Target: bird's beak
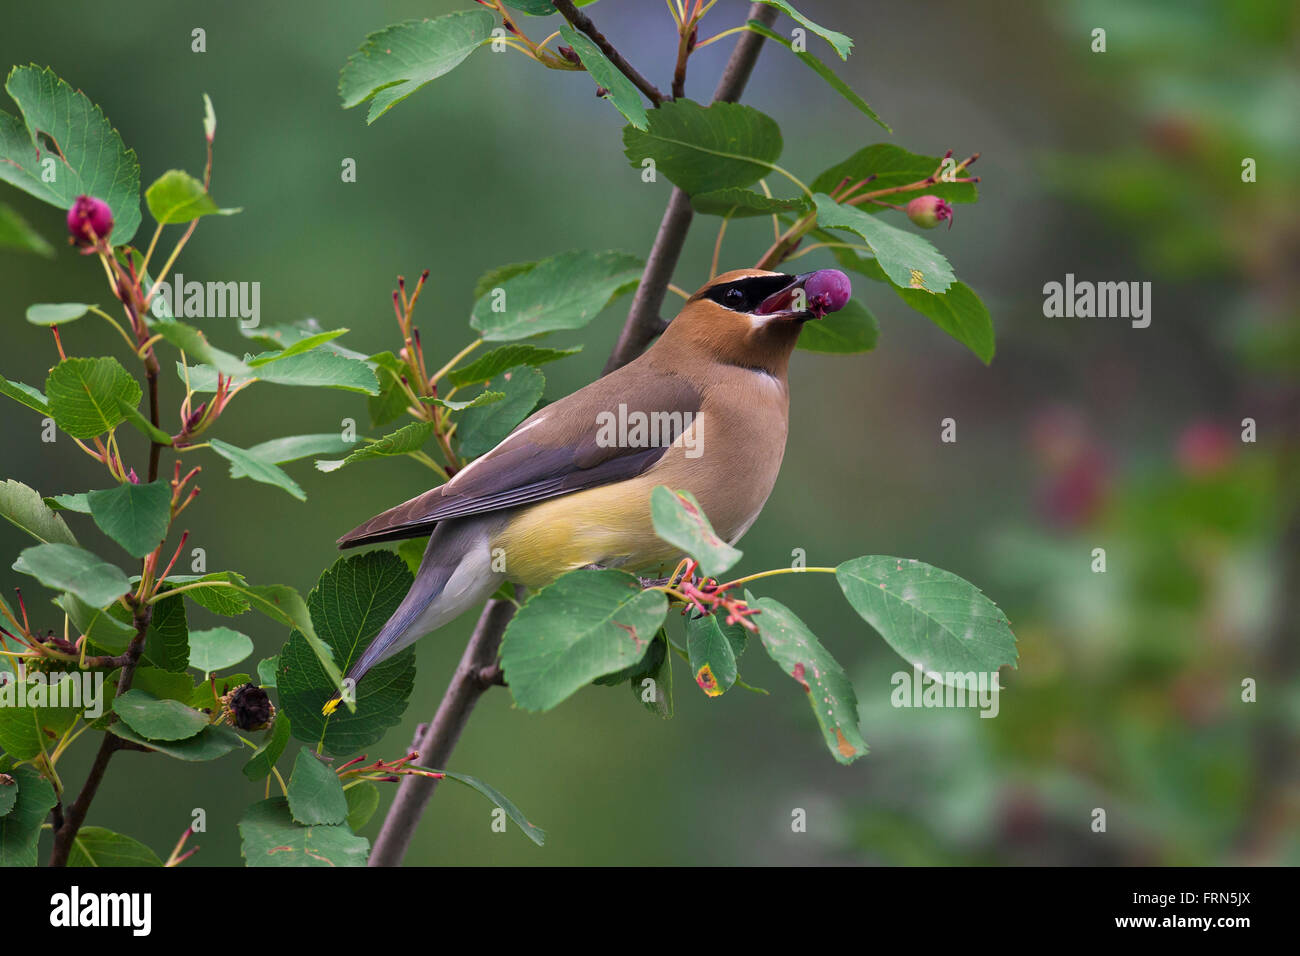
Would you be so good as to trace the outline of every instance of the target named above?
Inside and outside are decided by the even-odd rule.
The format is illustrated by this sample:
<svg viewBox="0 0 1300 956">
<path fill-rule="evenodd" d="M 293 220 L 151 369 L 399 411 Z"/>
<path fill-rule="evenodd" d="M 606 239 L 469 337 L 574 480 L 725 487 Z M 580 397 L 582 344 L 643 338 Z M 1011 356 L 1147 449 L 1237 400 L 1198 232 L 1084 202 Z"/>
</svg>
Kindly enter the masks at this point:
<svg viewBox="0 0 1300 956">
<path fill-rule="evenodd" d="M 790 284 L 768 297 L 754 310 L 754 314 L 774 318 L 786 318 L 804 320 L 811 318 L 821 318 L 828 313 L 837 311 L 844 307 L 852 293 L 851 282 L 845 274 L 837 270 L 825 269 L 796 276 Z"/>
</svg>

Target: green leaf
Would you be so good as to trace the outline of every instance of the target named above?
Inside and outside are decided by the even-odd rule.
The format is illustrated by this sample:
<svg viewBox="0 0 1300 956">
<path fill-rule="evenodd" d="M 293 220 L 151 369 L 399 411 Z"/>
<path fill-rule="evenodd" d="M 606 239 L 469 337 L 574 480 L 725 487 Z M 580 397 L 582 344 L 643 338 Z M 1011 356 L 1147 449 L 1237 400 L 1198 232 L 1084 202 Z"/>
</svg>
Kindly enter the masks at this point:
<svg viewBox="0 0 1300 956">
<path fill-rule="evenodd" d="M 276 680 L 281 710 L 291 718 L 294 737 L 333 755 L 349 754 L 375 742 L 400 721 L 413 686 L 415 673 L 414 648 L 408 648 L 375 666 L 355 687 L 355 711 L 338 710 L 328 717 L 321 713 L 321 708 L 339 687 L 339 682 L 330 678 L 299 632 L 295 632 L 282 650 Z M 312 622 L 322 644 L 345 672 L 359 658 L 408 592 L 413 577 L 402 560 L 391 552 L 380 550 L 343 557 L 324 573 L 307 599 Z"/>
<path fill-rule="evenodd" d="M 0 699 L 5 702 L 0 708 L 0 750 L 16 760 L 30 760 L 45 752 L 52 751 L 59 738 L 83 712 L 75 708 L 49 706 L 50 700 L 64 692 L 51 683 L 47 683 L 40 677 L 29 676 L 26 688 L 26 706 L 18 706 L 19 685 L 15 683 L 6 684 L 0 692 Z M 34 701 L 32 694 L 43 695 Z M 83 705 L 89 706 L 90 701 L 82 701 Z"/>
<path fill-rule="evenodd" d="M 697 684 L 706 695 L 712 697 L 720 696 L 733 686 L 738 676 L 736 656 L 733 641 L 740 640 L 743 648 L 744 637 L 735 638 L 724 629 L 716 613 L 699 616 L 690 614 L 687 621 L 687 645 L 692 673 Z M 731 627 L 743 630 L 738 624 Z"/>
<path fill-rule="evenodd" d="M 769 197 L 751 190 L 737 187 L 730 187 L 710 192 L 698 194 L 691 198 L 691 204 L 695 211 L 704 214 L 719 215 L 728 218 L 748 218 L 783 212 L 806 212 L 810 207 L 808 200 L 802 196 L 789 198 Z"/>
<path fill-rule="evenodd" d="M 212 582 L 211 587 L 194 587 L 183 592 L 184 597 L 217 614 L 225 616 L 237 616 L 249 610 L 249 599 L 236 587 L 223 586 L 227 584 L 245 586 L 244 578 L 233 572 L 215 572 L 204 575 L 174 575 L 167 578 L 166 583 L 177 587 L 204 582 Z"/>
<path fill-rule="evenodd" d="M 73 626 L 86 636 L 97 649 L 112 654 L 123 654 L 136 633 L 135 628 L 117 616 L 115 612 L 127 615 L 125 609 L 115 603 L 107 610 L 91 606 L 73 594 L 65 593 L 52 602 L 66 613 Z"/>
<path fill-rule="evenodd" d="M 651 515 L 655 531 L 659 537 L 681 549 L 698 562 L 702 573 L 709 577 L 719 578 L 742 557 L 742 552 L 732 547 L 717 535 L 694 496 L 689 491 L 675 491 L 661 485 L 654 488 L 651 495 Z"/>
<path fill-rule="evenodd" d="M 70 592 L 93 607 L 103 607 L 123 596 L 130 590 L 130 583 L 120 568 L 103 561 L 90 552 L 75 546 L 59 543 L 48 543 L 25 549 L 13 564 L 14 570 L 30 575 L 54 590 Z"/>
<path fill-rule="evenodd" d="M 422 396 L 420 401 L 431 404 L 453 411 L 463 411 L 470 408 L 474 408 L 493 403 L 503 400 L 506 396 L 504 392 L 483 391 L 472 399 L 465 401 L 448 401 L 436 397 Z"/>
<path fill-rule="evenodd" d="M 501 663 L 515 703 L 529 711 L 549 710 L 595 678 L 626 668 L 643 658 L 667 612 L 667 599 L 661 591 L 642 591 L 637 577 L 622 571 L 585 569 L 569 572 L 532 596 L 509 623 L 502 642 Z"/>
<path fill-rule="evenodd" d="M 654 159 L 658 171 L 689 195 L 712 192 L 730 187 L 748 186 L 771 172 L 783 146 L 779 125 L 772 119 L 754 108 L 726 102 L 718 102 L 706 108 L 689 100 L 683 99 L 664 103 L 650 114 L 648 129 L 644 131 L 629 127 L 623 130 L 625 154 L 632 166 L 640 168 L 646 158 Z"/>
<path fill-rule="evenodd" d="M 88 493 L 63 494 L 45 497 L 44 502 L 55 511 L 70 511 L 88 515 L 90 512 L 89 505 L 86 499 Z"/>
<path fill-rule="evenodd" d="M 764 598 L 752 603 L 763 612 L 755 618 L 762 644 L 769 655 L 784 671 L 803 686 L 828 748 L 837 761 L 846 765 L 867 753 L 867 746 L 860 733 L 858 725 L 858 705 L 852 685 L 843 669 L 798 617 L 781 603 L 769 598 Z"/>
<path fill-rule="evenodd" d="M 221 697 L 252 682 L 250 675 L 244 674 L 230 674 L 218 677 L 210 676 L 192 688 L 185 701 L 191 708 L 212 713 L 220 712 L 222 705 Z"/>
<path fill-rule="evenodd" d="M 246 635 L 224 626 L 211 629 L 191 632 L 189 636 L 190 644 L 189 666 L 201 671 L 206 676 L 233 666 L 245 660 L 252 655 L 254 648 L 252 640 Z"/>
<path fill-rule="evenodd" d="M 29 323 L 40 326 L 50 326 L 74 321 L 86 315 L 94 306 L 78 303 L 63 303 L 59 304 L 34 304 L 28 307 L 26 314 L 26 318 Z"/>
<path fill-rule="evenodd" d="M 176 700 L 156 698 L 137 688 L 116 696 L 113 705 L 114 711 L 127 726 L 144 738 L 151 740 L 174 741 L 192 738 L 209 725 L 208 717 Z"/>
<path fill-rule="evenodd" d="M 42 543 L 57 543 L 76 545 L 76 540 L 61 516 L 48 506 L 38 492 L 23 483 L 10 479 L 0 483 L 0 516 Z"/>
<path fill-rule="evenodd" d="M 832 47 L 842 60 L 846 60 L 853 47 L 854 42 L 851 38 L 844 34 L 821 26 L 810 20 L 793 7 L 787 0 L 758 0 L 758 1 L 775 7 L 807 29 L 821 37 Z"/>
<path fill-rule="evenodd" d="M 245 777 L 255 783 L 263 780 L 271 774 L 273 768 L 285 749 L 291 737 L 290 719 L 282 712 L 277 714 L 266 742 L 254 753 L 242 770 Z"/>
<path fill-rule="evenodd" d="M 134 405 L 119 399 L 118 408 L 124 416 L 127 423 L 134 427 L 152 441 L 163 446 L 170 447 L 173 443 L 171 436 L 148 421 Z"/>
<path fill-rule="evenodd" d="M 58 803 L 53 787 L 32 767 L 17 767 L 8 772 L 18 790 L 14 808 L 0 818 L 0 867 L 33 867 L 37 865 L 38 845 L 42 827 L 50 811 Z"/>
<path fill-rule="evenodd" d="M 472 9 L 424 20 L 410 20 L 369 35 L 360 49 L 350 57 L 341 72 L 339 91 L 345 110 L 370 100 L 367 123 L 372 123 L 396 104 L 438 77 L 455 68 L 489 38 L 496 21 L 492 14 L 483 9 Z"/>
<path fill-rule="evenodd" d="M 530 366 L 517 366 L 489 380 L 485 390 L 503 392 L 503 399 L 483 407 L 466 410 L 459 418 L 456 433 L 460 454 L 467 459 L 478 457 L 495 447 L 522 421 L 532 412 L 544 389 L 545 379 L 541 372 Z"/>
<path fill-rule="evenodd" d="M 961 282 L 954 282 L 944 294 L 935 295 L 922 290 L 895 288 L 896 293 L 910 306 L 932 320 L 937 326 L 968 347 L 986 365 L 990 364 L 995 348 L 994 330 L 988 310 L 970 287 Z"/>
<path fill-rule="evenodd" d="M 145 738 L 120 721 L 111 725 L 108 730 L 117 737 L 142 745 L 167 756 L 187 762 L 204 762 L 217 759 L 242 746 L 239 736 L 227 727 L 210 725 L 192 737 L 177 741 L 152 740 Z"/>
<path fill-rule="evenodd" d="M 468 365 L 448 373 L 447 378 L 457 388 L 486 382 L 502 372 L 519 365 L 537 367 L 582 352 L 582 346 L 566 349 L 545 348 L 524 344 L 509 344 L 490 351 Z"/>
<path fill-rule="evenodd" d="M 673 679 L 672 666 L 674 653 L 668 650 L 668 641 L 665 629 L 661 626 L 647 658 L 654 652 L 656 647 L 661 648 L 660 659 L 654 669 L 643 675 L 633 677 L 629 684 L 633 693 L 644 708 L 652 714 L 663 719 L 671 719 L 674 713 Z M 647 678 L 653 681 L 653 694 L 647 699 L 651 689 L 646 683 Z"/>
<path fill-rule="evenodd" d="M 171 344 L 185 352 L 187 359 L 196 360 L 228 376 L 244 379 L 255 374 L 249 366 L 232 354 L 211 346 L 203 332 L 193 327 L 177 321 L 155 320 L 150 327 L 151 331 L 160 335 Z"/>
<path fill-rule="evenodd" d="M 172 700 L 187 704 L 197 710 L 205 706 L 211 706 L 211 690 L 206 687 L 196 689 L 193 679 L 188 674 L 164 670 L 157 667 L 141 666 L 136 669 L 132 684 L 132 689 L 142 691 L 160 700 Z M 200 702 L 196 701 L 198 689 L 207 691 L 209 698 Z M 110 684 L 115 687 L 121 671 L 116 671 L 106 684 Z"/>
<path fill-rule="evenodd" d="M 248 867 L 313 867 L 364 866 L 369 852 L 369 841 L 354 834 L 344 825 L 303 827 L 293 820 L 286 799 L 278 797 L 252 804 L 238 824 L 241 837 L 241 852 Z"/>
<path fill-rule="evenodd" d="M 419 450 L 433 433 L 434 425 L 430 422 L 416 422 L 407 425 L 375 441 L 363 445 L 343 459 L 334 461 L 320 460 L 316 462 L 316 469 L 327 472 L 333 472 L 346 465 L 374 458 L 405 455 Z"/>
<path fill-rule="evenodd" d="M 54 258 L 54 247 L 38 233 L 15 211 L 6 204 L 0 203 L 0 248 L 33 253 L 46 258 Z"/>
<path fill-rule="evenodd" d="M 172 491 L 169 484 L 163 480 L 145 484 L 123 483 L 111 489 L 88 492 L 87 499 L 92 518 L 101 530 L 120 545 L 133 557 L 142 558 L 154 550 L 165 538 L 170 524 Z"/>
<path fill-rule="evenodd" d="M 476 301 L 484 296 L 493 288 L 500 285 L 510 278 L 530 271 L 538 264 L 537 260 L 528 262 L 514 263 L 507 264 L 490 269 L 481 275 L 476 282 L 472 295 Z"/>
<path fill-rule="evenodd" d="M 267 658 L 260 661 L 257 666 L 257 673 L 260 687 L 274 689 L 276 686 L 276 675 L 279 665 L 278 655 L 275 657 Z"/>
<path fill-rule="evenodd" d="M 522 829 L 526 836 L 538 846 L 543 846 L 545 841 L 545 831 L 529 822 L 521 811 L 499 791 L 482 781 L 469 775 L 455 773 L 448 771 L 436 771 L 443 774 L 445 778 L 456 781 L 477 791 L 503 810 L 509 819 Z"/>
<path fill-rule="evenodd" d="M 373 396 L 380 392 L 375 374 L 365 361 L 322 348 L 316 348 L 310 351 L 290 355 L 286 357 L 273 353 L 268 363 L 266 355 L 256 356 L 249 360 L 255 367 L 255 374 L 260 381 L 288 386 L 334 388 Z"/>
<path fill-rule="evenodd" d="M 307 335 L 279 350 L 251 360 L 250 365 L 255 366 L 261 366 L 313 350 L 347 333 L 349 329 L 344 328 Z"/>
<path fill-rule="evenodd" d="M 20 108 L 22 119 L 0 111 L 0 178 L 41 200 L 66 210 L 71 208 L 79 195 L 89 195 L 105 201 L 113 211 L 114 226 L 109 240 L 116 246 L 130 241 L 141 220 L 139 205 L 140 171 L 134 151 L 126 149 L 120 136 L 97 106 L 49 70 L 31 65 L 12 69 L 5 88 Z M 41 163 L 50 151 L 37 145 L 39 133 L 58 145 L 55 181 L 48 183 Z"/>
<path fill-rule="evenodd" d="M 78 831 L 68 858 L 68 867 L 160 867 L 164 864 L 148 846 L 132 838 L 101 827 L 85 826 Z"/>
<path fill-rule="evenodd" d="M 380 803 L 380 795 L 378 787 L 370 781 L 362 781 L 349 787 L 345 792 L 348 812 L 346 822 L 347 827 L 355 833 L 361 829 L 372 818 Z"/>
<path fill-rule="evenodd" d="M 212 199 L 202 182 L 182 170 L 172 169 L 161 175 L 146 191 L 145 198 L 150 211 L 160 225 L 187 223 L 203 216 L 215 214 L 230 215 L 242 210 L 220 208 Z"/>
<path fill-rule="evenodd" d="M 306 501 L 306 495 L 298 484 L 286 473 L 276 465 L 255 456 L 244 450 L 217 439 L 211 439 L 209 443 L 213 451 L 232 462 L 231 477 L 247 476 L 258 482 L 269 484 L 283 489 L 299 500 Z M 239 476 L 235 474 L 236 465 L 240 472 Z"/>
<path fill-rule="evenodd" d="M 880 266 L 895 284 L 904 288 L 922 289 L 934 293 L 944 292 L 956 279 L 947 260 L 931 243 L 921 237 L 893 226 L 854 207 L 838 204 L 826 194 L 818 193 L 815 197 L 819 225 L 830 228 L 847 229 L 862 237 L 875 255 Z"/>
<path fill-rule="evenodd" d="M 48 399 L 39 389 L 19 382 L 12 382 L 0 375 L 0 393 L 44 415 L 50 415 Z"/>
<path fill-rule="evenodd" d="M 341 825 L 346 821 L 348 811 L 346 798 L 338 775 L 313 754 L 309 748 L 303 747 L 297 756 L 289 783 L 287 798 L 293 819 L 302 826 Z"/>
<path fill-rule="evenodd" d="M 74 438 L 88 439 L 97 437 L 121 423 L 126 418 L 119 406 L 119 401 L 136 407 L 143 395 L 139 384 L 113 357 L 96 358 L 68 358 L 63 360 L 50 372 L 45 385 L 50 412 L 59 428 Z"/>
<path fill-rule="evenodd" d="M 809 186 L 813 192 L 832 193 L 845 179 L 855 183 L 870 176 L 876 177 L 862 191 L 870 191 L 907 185 L 929 178 L 941 169 L 943 160 L 939 157 L 916 154 L 889 143 L 881 143 L 865 147 L 818 175 Z M 938 196 L 951 202 L 972 203 L 979 199 L 975 183 L 962 183 L 937 181 L 925 188 L 924 193 Z M 859 207 L 862 212 L 877 215 L 889 207 L 870 204 Z"/>
<path fill-rule="evenodd" d="M 814 71 L 833 89 L 856 108 L 872 120 L 888 131 L 893 131 L 859 95 L 815 56 L 805 51 L 796 51 L 791 41 L 768 28 L 759 21 L 749 20 L 746 25 L 748 29 L 784 46 L 789 50 L 803 63 Z"/>
<path fill-rule="evenodd" d="M 245 450 L 247 454 L 261 461 L 276 465 L 280 465 L 315 455 L 339 453 L 352 450 L 356 443 L 347 441 L 338 433 L 322 433 L 287 437 L 266 441 Z M 232 463 L 231 474 L 233 478 L 246 477 L 247 473 L 239 463 Z"/>
<path fill-rule="evenodd" d="M 18 792 L 17 784 L 12 777 L 2 777 L 0 781 L 0 818 L 7 815 L 16 807 Z"/>
<path fill-rule="evenodd" d="M 828 314 L 820 320 L 805 322 L 797 344 L 798 348 L 806 351 L 831 354 L 856 354 L 873 350 L 877 342 L 879 329 L 876 317 L 856 300 L 850 300 L 840 311 Z"/>
<path fill-rule="evenodd" d="M 588 37 L 566 23 L 560 26 L 561 37 L 575 52 L 597 86 L 607 90 L 605 97 L 627 120 L 633 127 L 643 130 L 647 128 L 647 112 L 638 89 L 602 52 Z"/>
<path fill-rule="evenodd" d="M 470 325 L 489 341 L 501 341 L 524 338 L 547 332 L 583 328 L 616 297 L 635 287 L 640 278 L 642 260 L 621 252 L 570 251 L 541 261 L 529 270 L 505 279 L 474 302 Z"/>
<path fill-rule="evenodd" d="M 342 690 L 342 677 L 331 649 L 317 636 L 308 607 L 296 590 L 286 585 L 271 585 L 253 586 L 245 584 L 240 577 L 236 586 L 240 594 L 248 599 L 251 607 L 268 616 L 296 630 L 316 655 L 317 661 L 335 690 Z"/>
<path fill-rule="evenodd" d="M 1016 642 L 1004 613 L 976 587 L 954 574 L 914 560 L 885 556 L 868 556 L 847 561 L 836 569 L 836 577 L 849 603 L 898 654 L 925 673 L 954 686 L 954 674 L 965 680 L 970 674 L 992 673 L 1002 666 L 1017 666 Z"/>
<path fill-rule="evenodd" d="M 144 659 L 165 671 L 184 672 L 189 665 L 190 649 L 190 636 L 184 600 L 181 594 L 161 598 L 154 604 L 143 653 Z M 125 610 L 116 605 L 117 610 L 125 616 Z"/>
</svg>

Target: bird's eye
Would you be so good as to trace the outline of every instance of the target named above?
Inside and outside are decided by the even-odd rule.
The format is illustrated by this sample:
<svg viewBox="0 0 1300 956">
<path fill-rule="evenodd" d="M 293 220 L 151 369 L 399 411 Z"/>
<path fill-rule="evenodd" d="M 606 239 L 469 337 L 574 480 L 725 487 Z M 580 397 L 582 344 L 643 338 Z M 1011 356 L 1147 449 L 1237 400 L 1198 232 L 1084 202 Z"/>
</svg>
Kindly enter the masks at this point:
<svg viewBox="0 0 1300 956">
<path fill-rule="evenodd" d="M 738 288 L 732 287 L 724 295 L 724 302 L 729 307 L 736 307 L 741 305 L 744 301 L 745 297 L 743 292 Z"/>
</svg>

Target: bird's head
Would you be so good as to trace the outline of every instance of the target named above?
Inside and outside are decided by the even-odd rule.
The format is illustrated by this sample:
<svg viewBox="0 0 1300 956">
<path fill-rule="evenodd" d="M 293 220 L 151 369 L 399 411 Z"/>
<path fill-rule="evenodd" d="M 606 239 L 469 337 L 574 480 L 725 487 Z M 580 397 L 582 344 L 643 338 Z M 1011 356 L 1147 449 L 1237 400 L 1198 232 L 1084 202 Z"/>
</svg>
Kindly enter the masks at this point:
<svg viewBox="0 0 1300 956">
<path fill-rule="evenodd" d="M 665 333 L 665 339 L 702 351 L 719 361 L 765 369 L 779 375 L 785 367 L 804 323 L 841 309 L 851 296 L 851 282 L 843 272 L 828 269 L 797 275 L 744 268 L 720 274 L 691 296 Z"/>
</svg>

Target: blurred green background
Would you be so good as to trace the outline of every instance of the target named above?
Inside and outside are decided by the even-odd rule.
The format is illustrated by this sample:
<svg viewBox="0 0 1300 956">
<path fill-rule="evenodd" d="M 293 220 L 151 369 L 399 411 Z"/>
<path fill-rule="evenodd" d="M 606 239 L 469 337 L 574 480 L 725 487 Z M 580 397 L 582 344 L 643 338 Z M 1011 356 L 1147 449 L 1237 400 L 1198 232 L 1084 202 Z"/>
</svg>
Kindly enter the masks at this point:
<svg viewBox="0 0 1300 956">
<path fill-rule="evenodd" d="M 855 280 L 882 327 L 878 351 L 851 359 L 798 354 L 791 369 L 792 434 L 778 487 L 744 544 L 743 571 L 788 564 L 796 547 L 815 565 L 875 552 L 916 557 L 972 579 L 1008 612 L 1020 642 L 1020 670 L 1005 676 L 1000 715 L 891 708 L 889 675 L 905 668 L 822 577 L 775 579 L 765 591 L 797 609 L 853 676 L 871 755 L 844 769 L 827 755 L 801 692 L 758 651 L 742 659 L 742 677 L 773 692 L 706 699 L 678 666 L 676 718 L 653 719 L 622 689 L 590 688 L 544 716 L 517 711 L 499 690 L 482 699 L 449 767 L 492 782 L 549 832 L 546 848 L 490 830 L 489 804 L 463 788 L 440 788 L 407 861 L 416 864 L 1208 863 L 1297 861 L 1297 675 L 1296 359 L 1300 242 L 1292 159 L 1298 139 L 1297 7 L 1284 0 L 995 3 L 803 1 L 805 14 L 856 38 L 855 55 L 834 67 L 895 129 L 889 138 L 780 49 L 766 48 L 743 99 L 781 122 L 785 165 L 805 180 L 864 145 L 886 140 L 925 154 L 980 152 L 981 203 L 958 207 L 954 229 L 930 234 L 993 313 L 999 352 L 988 369 L 881 286 Z M 101 105 L 140 157 L 144 184 L 173 166 L 202 171 L 201 93 L 211 94 L 218 118 L 213 194 L 242 215 L 204 221 L 180 262 L 187 278 L 260 281 L 264 325 L 315 317 L 361 352 L 396 347 L 390 297 L 395 275 L 433 271 L 418 317 L 428 354 L 447 358 L 467 342 L 472 283 L 487 268 L 576 248 L 648 251 L 670 186 L 642 183 L 622 155 L 617 112 L 594 99 L 588 77 L 545 71 L 522 56 L 482 51 L 366 128 L 363 110 L 340 109 L 337 70 L 367 34 L 395 21 L 467 7 L 469 0 L 209 5 L 142 0 L 129 8 L 76 0 L 4 13 L 0 64 L 46 64 Z M 269 486 L 226 480 L 224 462 L 207 456 L 203 494 L 184 522 L 214 568 L 308 590 L 336 556 L 334 537 L 374 513 L 426 489 L 428 472 L 408 459 L 366 463 L 332 476 L 290 465 L 310 497 L 303 505 Z M 236 758 L 196 766 L 126 752 L 117 757 L 88 822 L 127 832 L 165 854 L 200 806 L 209 816 L 196 864 L 239 864 L 236 820 L 262 790 L 244 781 Z M 30 302 L 106 300 L 99 269 L 62 244 L 62 215 L 7 187 L 0 196 L 60 248 L 54 261 L 0 252 L 1 373 L 35 383 L 56 359 L 49 333 L 21 320 Z M 263 386 L 224 416 L 217 435 L 239 445 L 366 420 L 362 396 Z M 3 474 L 53 495 L 104 481 L 70 441 L 41 444 L 37 418 L 9 402 L 0 417 Z M 1153 282 L 1153 323 L 1143 330 L 1120 320 L 1043 318 L 1042 286 L 1070 272 L 1082 279 Z M 666 89 L 676 44 L 666 9 L 658 0 L 604 0 L 590 13 L 632 62 Z M 370 755 L 396 758 L 437 705 L 472 624 L 472 615 L 419 645 L 417 687 L 404 721 Z M 584 332 L 554 334 L 546 344 L 586 343 L 583 354 L 546 368 L 548 398 L 562 396 L 598 375 L 630 302 L 620 299 Z M 674 281 L 691 290 L 706 280 L 717 220 L 698 217 Z M 771 240 L 767 221 L 732 223 L 720 268 L 750 265 Z M 40 589 L 8 568 L 26 539 L 0 526 L 0 583 L 57 621 Z M 692 58 L 687 94 L 705 101 L 734 42 L 728 38 Z M 65 345 L 83 355 L 121 351 L 106 324 L 85 321 L 65 329 Z M 264 657 L 276 653 L 287 635 L 253 615 L 238 619 Z M 741 21 L 747 4 L 722 0 L 705 19 L 705 36 Z M 65 781 L 83 780 L 91 749 L 83 744 L 60 765 Z M 208 321 L 214 344 L 236 350 L 243 340 Z M 958 443 L 939 443 L 940 419 L 957 419 Z M 1238 440 L 1245 416 L 1258 421 L 1258 444 Z M 1242 679 L 1259 681 L 1259 703 L 1241 703 Z M 790 833 L 794 807 L 809 811 L 808 833 Z M 1108 809 L 1108 833 L 1090 831 L 1092 808 Z M 1240 182 L 1244 156 L 1258 160 L 1258 183 Z M 190 52 L 192 28 L 207 30 L 207 53 Z M 1107 549 L 1108 572 L 1090 572 L 1094 547 Z M 1095 27 L 1107 29 L 1107 53 L 1089 52 Z M 357 183 L 339 181 L 345 157 L 357 160 Z M 177 383 L 164 375 L 165 407 L 180 399 Z"/>
</svg>

